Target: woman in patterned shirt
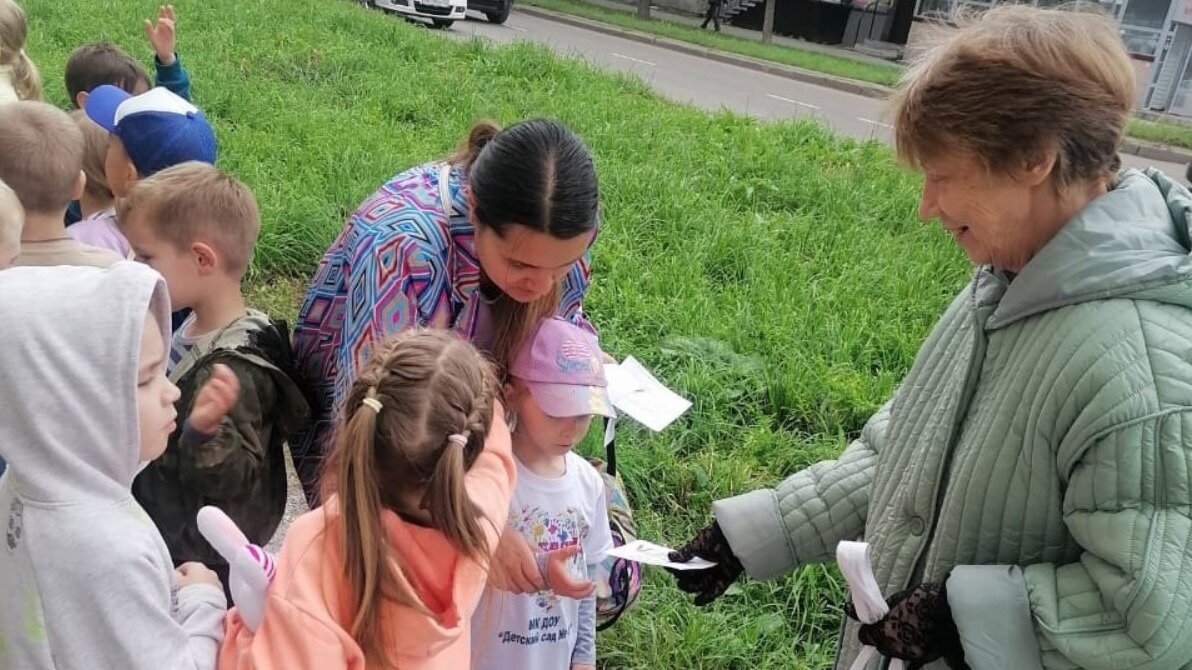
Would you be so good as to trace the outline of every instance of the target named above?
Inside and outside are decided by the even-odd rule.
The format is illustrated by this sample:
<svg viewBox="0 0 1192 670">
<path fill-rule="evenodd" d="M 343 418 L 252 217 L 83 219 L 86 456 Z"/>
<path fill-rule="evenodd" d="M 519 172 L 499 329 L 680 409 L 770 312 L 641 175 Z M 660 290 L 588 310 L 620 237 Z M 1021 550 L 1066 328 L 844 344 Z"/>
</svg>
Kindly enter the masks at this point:
<svg viewBox="0 0 1192 670">
<path fill-rule="evenodd" d="M 320 263 L 301 308 L 295 330 L 295 354 L 313 392 L 312 423 L 293 440 L 292 451 L 309 503 L 318 504 L 317 480 L 323 458 L 330 448 L 333 413 L 351 384 L 356 369 L 386 335 L 414 327 L 449 328 L 492 356 L 502 369 L 518 349 L 528 327 L 549 316 L 562 316 L 592 331 L 580 308 L 589 276 L 588 251 L 597 233 L 599 188 L 591 154 L 578 136 L 556 121 L 539 119 L 519 123 L 502 130 L 490 122 L 477 123 L 460 149 L 446 161 L 421 165 L 400 173 L 369 197 L 350 217 Z"/>
</svg>

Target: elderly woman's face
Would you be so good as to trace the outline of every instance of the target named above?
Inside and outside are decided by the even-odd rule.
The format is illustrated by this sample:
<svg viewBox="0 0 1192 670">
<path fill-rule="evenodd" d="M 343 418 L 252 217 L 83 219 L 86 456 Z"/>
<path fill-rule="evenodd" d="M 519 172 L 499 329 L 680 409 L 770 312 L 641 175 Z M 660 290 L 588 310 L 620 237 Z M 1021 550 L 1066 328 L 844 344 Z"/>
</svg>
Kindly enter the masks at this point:
<svg viewBox="0 0 1192 670">
<path fill-rule="evenodd" d="M 932 160 L 924 165 L 924 185 L 918 214 L 924 220 L 938 219 L 974 263 L 1016 271 L 1028 262 L 1044 241 L 1039 240 L 1039 231 L 1032 224 L 1032 213 L 1036 210 L 1041 191 L 1037 182 L 990 173 L 973 155 L 958 151 Z"/>
</svg>

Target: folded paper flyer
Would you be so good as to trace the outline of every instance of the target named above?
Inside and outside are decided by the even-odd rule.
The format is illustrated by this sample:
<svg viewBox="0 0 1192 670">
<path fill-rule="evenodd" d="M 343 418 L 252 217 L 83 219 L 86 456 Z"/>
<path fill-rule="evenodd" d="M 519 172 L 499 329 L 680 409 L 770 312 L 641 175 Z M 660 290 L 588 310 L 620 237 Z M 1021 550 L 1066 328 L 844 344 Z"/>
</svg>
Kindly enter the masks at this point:
<svg viewBox="0 0 1192 670">
<path fill-rule="evenodd" d="M 683 563 L 671 561 L 668 556 L 672 549 L 644 540 L 636 540 L 608 551 L 606 555 L 638 562 L 679 570 L 696 570 L 714 567 L 716 563 L 697 557 L 692 558 L 689 562 Z"/>
<path fill-rule="evenodd" d="M 662 431 L 690 408 L 692 403 L 670 390 L 645 369 L 632 355 L 620 364 L 605 364 L 604 368 L 611 400 L 616 409 L 628 415 L 655 432 Z"/>
</svg>

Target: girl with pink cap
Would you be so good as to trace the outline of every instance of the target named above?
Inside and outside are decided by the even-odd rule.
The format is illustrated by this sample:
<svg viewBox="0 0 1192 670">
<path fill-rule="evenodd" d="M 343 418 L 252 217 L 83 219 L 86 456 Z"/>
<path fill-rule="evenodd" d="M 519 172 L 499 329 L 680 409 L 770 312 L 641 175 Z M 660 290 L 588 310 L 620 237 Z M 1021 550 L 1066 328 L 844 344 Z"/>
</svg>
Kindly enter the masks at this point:
<svg viewBox="0 0 1192 670">
<path fill-rule="evenodd" d="M 579 549 L 571 564 L 574 577 L 588 580 L 612 544 L 603 483 L 596 470 L 572 450 L 587 434 L 593 415 L 615 416 L 607 389 L 600 350 L 592 335 L 573 323 L 557 317 L 543 320 L 511 363 L 505 391 L 518 479 L 510 508 L 511 524 L 539 553 L 574 547 Z M 569 668 L 576 670 L 595 668 L 595 593 L 577 601 L 547 591 L 517 595 L 490 587 L 473 620 L 473 670 L 516 668 L 527 670 Z"/>
</svg>

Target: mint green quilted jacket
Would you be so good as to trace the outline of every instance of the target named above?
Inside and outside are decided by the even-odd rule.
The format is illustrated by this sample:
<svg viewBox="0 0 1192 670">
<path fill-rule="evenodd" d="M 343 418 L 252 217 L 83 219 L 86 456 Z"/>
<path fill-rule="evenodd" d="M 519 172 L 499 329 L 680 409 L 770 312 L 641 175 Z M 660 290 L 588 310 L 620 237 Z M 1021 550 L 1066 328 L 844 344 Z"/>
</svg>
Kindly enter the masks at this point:
<svg viewBox="0 0 1192 670">
<path fill-rule="evenodd" d="M 1192 261 L 1189 235 L 1192 194 L 1157 172 L 1124 171 L 1117 187 L 1085 208 L 1011 281 L 991 268 L 980 269 L 935 326 L 894 398 L 868 422 L 862 433 L 836 460 L 817 464 L 768 489 L 717 502 L 713 508 L 731 546 L 752 578 L 767 579 L 808 563 L 832 562 L 837 542 L 862 537 L 871 544 L 875 573 L 886 595 L 926 580 L 948 578 L 949 600 L 972 668 L 1192 668 Z M 847 668 L 858 650 L 855 623 L 846 624 L 836 667 Z"/>
</svg>

